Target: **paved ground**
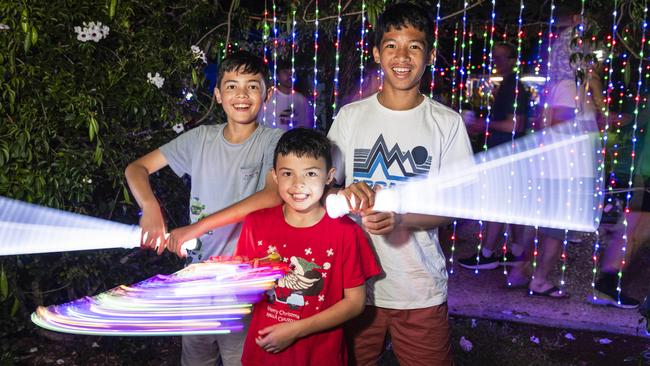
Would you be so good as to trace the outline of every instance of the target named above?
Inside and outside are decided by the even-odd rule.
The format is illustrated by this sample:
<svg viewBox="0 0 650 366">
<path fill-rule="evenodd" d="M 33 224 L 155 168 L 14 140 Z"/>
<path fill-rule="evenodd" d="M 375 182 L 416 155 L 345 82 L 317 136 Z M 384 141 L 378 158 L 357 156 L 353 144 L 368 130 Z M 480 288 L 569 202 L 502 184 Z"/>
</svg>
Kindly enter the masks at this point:
<svg viewBox="0 0 650 366">
<path fill-rule="evenodd" d="M 567 299 L 551 299 L 527 296 L 526 289 L 509 289 L 505 287 L 505 277 L 501 268 L 494 270 L 484 270 L 476 274 L 472 270 L 468 270 L 455 265 L 449 281 L 449 303 L 450 315 L 525 323 L 558 328 L 588 330 L 649 337 L 645 332 L 645 323 L 640 324 L 641 317 L 637 310 L 626 310 L 592 305 L 586 301 L 591 292 L 591 281 L 593 240 L 588 239 L 581 244 L 570 244 L 568 248 L 566 280 L 566 290 L 571 296 Z M 639 252 L 637 259 L 630 264 L 630 272 L 624 277 L 624 288 L 635 298 L 642 299 L 650 287 L 650 248 L 646 247 Z M 454 257 L 457 259 L 476 253 L 476 236 L 479 226 L 473 222 L 461 222 L 457 228 L 458 238 Z M 559 283 L 560 270 L 558 266 L 555 272 Z M 443 246 L 448 252 L 449 244 L 443 242 Z M 450 236 L 446 233 L 443 238 Z"/>
</svg>

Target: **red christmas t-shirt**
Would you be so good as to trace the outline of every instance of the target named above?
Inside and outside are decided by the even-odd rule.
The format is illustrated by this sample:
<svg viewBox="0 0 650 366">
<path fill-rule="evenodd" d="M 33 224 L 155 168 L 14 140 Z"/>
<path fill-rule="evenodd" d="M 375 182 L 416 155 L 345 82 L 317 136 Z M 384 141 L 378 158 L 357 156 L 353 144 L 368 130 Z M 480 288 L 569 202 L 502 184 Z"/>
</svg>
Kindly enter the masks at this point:
<svg viewBox="0 0 650 366">
<path fill-rule="evenodd" d="M 364 284 L 365 280 L 380 273 L 380 268 L 361 228 L 347 217 L 333 219 L 326 215 L 314 226 L 303 228 L 293 227 L 286 223 L 281 206 L 250 213 L 244 221 L 241 234 L 235 254 L 251 258 L 262 258 L 273 252 L 277 252 L 292 270 L 278 281 L 275 289 L 269 291 L 261 302 L 255 304 L 252 319 L 245 342 L 242 360 L 243 365 L 347 365 L 347 354 L 341 326 L 302 338 L 278 354 L 267 352 L 256 344 L 255 339 L 261 329 L 282 322 L 292 322 L 312 316 L 335 304 L 343 298 L 344 289 L 357 287 Z"/>
</svg>

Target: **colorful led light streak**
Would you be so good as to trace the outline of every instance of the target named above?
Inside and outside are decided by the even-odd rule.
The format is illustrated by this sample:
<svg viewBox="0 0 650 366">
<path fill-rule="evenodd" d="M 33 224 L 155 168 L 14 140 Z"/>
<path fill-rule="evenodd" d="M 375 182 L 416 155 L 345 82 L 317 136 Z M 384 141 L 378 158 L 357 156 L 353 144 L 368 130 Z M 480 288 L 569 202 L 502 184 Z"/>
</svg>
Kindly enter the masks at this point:
<svg viewBox="0 0 650 366">
<path fill-rule="evenodd" d="M 143 336 L 207 334 L 225 334 L 243 330 L 242 317 L 251 312 L 252 305 L 261 300 L 264 292 L 273 287 L 276 280 L 283 276 L 287 267 L 267 262 L 247 262 L 235 258 L 230 260 L 193 264 L 171 275 L 158 275 L 131 286 L 122 285 L 93 297 L 86 297 L 64 304 L 38 308 L 31 318 L 36 325 L 54 331 L 84 335 Z"/>
</svg>

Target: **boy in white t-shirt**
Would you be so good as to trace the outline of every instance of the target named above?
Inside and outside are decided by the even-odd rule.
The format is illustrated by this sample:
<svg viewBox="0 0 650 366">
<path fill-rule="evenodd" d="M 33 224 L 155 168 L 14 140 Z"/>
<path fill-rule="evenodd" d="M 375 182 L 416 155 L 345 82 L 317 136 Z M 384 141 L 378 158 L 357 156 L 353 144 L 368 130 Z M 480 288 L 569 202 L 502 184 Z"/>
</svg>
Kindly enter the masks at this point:
<svg viewBox="0 0 650 366">
<path fill-rule="evenodd" d="M 402 3 L 389 6 L 379 18 L 375 30 L 374 58 L 384 72 L 383 90 L 367 98 L 342 107 L 328 134 L 340 152 L 335 162 L 337 184 L 345 184 L 346 188 L 339 192 L 350 200 L 354 194 L 357 204 L 352 211 L 360 214 L 362 225 L 368 234 L 384 272 L 367 283 L 369 305 L 361 316 L 351 321 L 348 334 L 354 363 L 361 365 L 375 364 L 381 355 L 386 334 L 390 332 L 394 352 L 401 364 L 451 365 L 447 300 L 447 275 L 444 255 L 439 244 L 437 227 L 446 222 L 446 218 L 424 215 L 373 211 L 374 187 L 390 187 L 410 180 L 433 175 L 471 157 L 472 151 L 461 115 L 419 93 L 419 84 L 426 67 L 433 62 L 433 20 L 425 9 L 416 4 Z"/>
</svg>

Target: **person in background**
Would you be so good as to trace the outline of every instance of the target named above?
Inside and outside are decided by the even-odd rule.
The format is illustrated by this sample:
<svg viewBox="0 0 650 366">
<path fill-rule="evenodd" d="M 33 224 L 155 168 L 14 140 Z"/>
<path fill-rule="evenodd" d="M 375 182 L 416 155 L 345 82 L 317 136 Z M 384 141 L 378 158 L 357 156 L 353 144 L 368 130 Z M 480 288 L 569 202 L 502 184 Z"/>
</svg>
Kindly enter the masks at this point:
<svg viewBox="0 0 650 366">
<path fill-rule="evenodd" d="M 258 123 L 268 127 L 278 128 L 286 131 L 292 128 L 300 127 L 313 128 L 314 123 L 313 114 L 313 110 L 307 98 L 295 89 L 292 90 L 292 68 L 291 64 L 285 61 L 279 61 L 277 68 L 277 88 L 273 89 L 261 112 L 258 117 Z"/>
</svg>

